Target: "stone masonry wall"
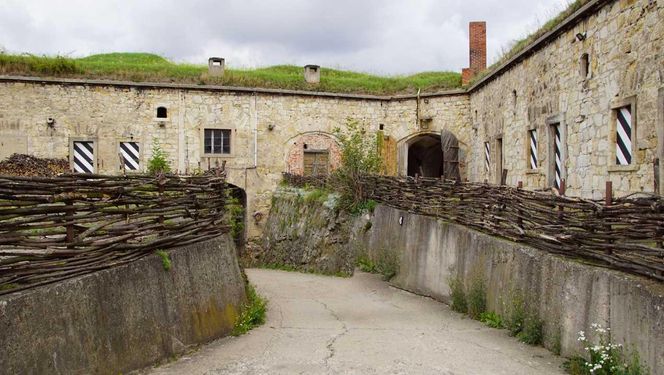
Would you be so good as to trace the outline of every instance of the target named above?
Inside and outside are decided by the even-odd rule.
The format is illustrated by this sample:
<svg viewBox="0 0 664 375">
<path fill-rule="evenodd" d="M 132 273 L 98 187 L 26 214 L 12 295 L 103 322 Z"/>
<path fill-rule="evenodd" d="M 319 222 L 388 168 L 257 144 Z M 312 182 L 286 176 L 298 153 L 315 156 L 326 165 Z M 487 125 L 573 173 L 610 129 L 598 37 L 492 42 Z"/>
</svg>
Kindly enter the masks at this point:
<svg viewBox="0 0 664 375">
<path fill-rule="evenodd" d="M 351 119 L 360 122 L 371 136 L 380 131 L 384 137 L 384 153 L 394 154 L 386 171 L 403 175 L 407 173 L 408 145 L 421 134 L 438 134 L 446 128 L 459 138 L 462 179 L 499 183 L 498 138 L 503 142 L 503 167 L 508 170 L 507 183 L 513 185 L 522 180 L 526 189 L 550 188 L 553 180 L 553 146 L 552 123 L 562 124 L 562 176 L 567 182 L 567 194 L 590 198 L 602 198 L 606 180 L 612 180 L 616 195 L 655 191 L 655 157 L 664 158 L 664 52 L 663 0 L 604 0 L 602 7 L 514 65 L 467 92 L 462 91 L 407 97 L 336 96 L 260 90 L 253 91 L 204 87 L 158 86 L 88 82 L 0 79 L 0 159 L 16 151 L 46 157 L 69 157 L 72 140 L 96 140 L 98 172 L 119 173 L 119 141 L 139 141 L 143 166 L 150 157 L 152 140 L 158 140 L 171 157 L 171 166 L 184 173 L 226 162 L 230 183 L 246 190 L 248 200 L 248 236 L 257 239 L 264 224 L 252 219 L 268 212 L 271 196 L 284 171 L 299 171 L 303 162 L 300 146 L 308 141 L 329 148 L 332 166 L 339 162 L 332 133 Z M 630 166 L 615 166 L 615 121 L 613 107 L 631 103 L 634 120 L 633 161 Z M 203 154 L 203 131 L 208 128 L 231 129 L 231 154 L 222 157 Z M 538 136 L 538 167 L 530 170 L 528 131 L 536 128 Z M 484 142 L 491 145 L 491 167 L 485 172 Z M 168 107 L 168 117 L 165 121 L 155 118 L 157 106 Z M 581 76 L 581 58 L 586 53 L 589 59 L 589 74 Z M 48 117 L 55 119 L 53 127 L 46 124 Z M 585 40 L 576 39 L 576 34 L 585 35 Z"/>
<path fill-rule="evenodd" d="M 470 158 L 471 180 L 496 182 L 500 179 L 497 167 L 497 138 L 503 138 L 503 166 L 508 170 L 507 183 L 514 186 L 522 180 L 526 189 L 550 188 L 553 177 L 553 158 L 551 122 L 561 122 L 563 130 L 563 176 L 567 181 L 567 194 L 600 199 L 604 193 L 605 181 L 612 180 L 615 194 L 620 195 L 638 191 L 653 192 L 655 180 L 653 159 L 661 156 L 661 146 L 657 144 L 663 121 L 658 115 L 659 90 L 663 87 L 664 61 L 664 2 L 645 0 L 609 1 L 596 12 L 553 40 L 548 45 L 473 92 L 470 97 L 473 133 L 472 154 Z M 633 99 L 635 103 L 632 113 L 635 117 L 634 160 L 631 166 L 615 166 L 615 120 L 612 109 Z M 529 129 L 537 129 L 539 162 L 538 169 L 531 170 L 528 163 Z M 489 172 L 485 172 L 483 142 L 490 142 L 492 164 Z M 583 53 L 589 56 L 589 72 L 586 77 L 581 74 L 581 60 Z M 583 42 L 576 38 L 577 33 L 586 34 Z"/>
<path fill-rule="evenodd" d="M 244 92 L 166 88 L 124 87 L 112 85 L 62 84 L 43 84 L 20 82 L 0 82 L 0 160 L 15 152 L 45 157 L 69 158 L 72 140 L 95 140 L 96 171 L 102 173 L 120 173 L 119 141 L 134 141 L 140 144 L 142 169 L 151 155 L 152 144 L 155 139 L 169 155 L 171 166 L 181 172 L 191 172 L 227 161 L 228 182 L 245 190 L 248 198 L 248 237 L 255 238 L 261 233 L 264 223 L 253 220 L 254 212 L 268 213 L 272 193 L 281 179 L 281 173 L 289 170 L 289 160 L 299 168 L 301 162 L 300 153 L 292 149 L 302 143 L 313 142 L 315 147 L 330 147 L 332 167 L 338 165 L 339 159 L 333 134 L 335 128 L 343 128 L 348 119 L 358 120 L 370 134 L 375 134 L 383 123 L 384 134 L 402 143 L 411 136 L 422 133 L 417 124 L 416 100 L 412 99 L 393 101 L 370 99 L 315 97 Z M 465 145 L 470 143 L 465 131 L 469 103 L 467 95 L 455 95 L 421 100 L 420 112 L 434 117 L 432 124 L 426 132 L 439 133 L 441 128 L 448 128 L 457 134 L 463 134 Z M 203 130 L 215 128 L 231 130 L 231 154 L 220 156 L 203 155 Z M 156 119 L 156 109 L 159 105 L 168 108 L 168 119 Z M 46 125 L 49 117 L 55 119 L 53 127 Z"/>
</svg>

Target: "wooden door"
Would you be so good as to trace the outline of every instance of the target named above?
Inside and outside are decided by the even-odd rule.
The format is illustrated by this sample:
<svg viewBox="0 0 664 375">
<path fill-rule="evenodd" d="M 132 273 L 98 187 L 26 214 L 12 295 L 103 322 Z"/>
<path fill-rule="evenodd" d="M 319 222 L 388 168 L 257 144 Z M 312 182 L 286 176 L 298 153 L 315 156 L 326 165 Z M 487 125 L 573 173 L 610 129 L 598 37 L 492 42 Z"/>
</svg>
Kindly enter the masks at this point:
<svg viewBox="0 0 664 375">
<path fill-rule="evenodd" d="M 454 134 L 446 130 L 441 130 L 441 136 L 442 162 L 442 177 L 447 180 L 460 180 L 459 157 L 459 146 L 458 141 Z"/>
<path fill-rule="evenodd" d="M 326 150 L 322 151 L 304 151 L 304 176 L 326 176 L 329 172 L 329 152 Z"/>
</svg>

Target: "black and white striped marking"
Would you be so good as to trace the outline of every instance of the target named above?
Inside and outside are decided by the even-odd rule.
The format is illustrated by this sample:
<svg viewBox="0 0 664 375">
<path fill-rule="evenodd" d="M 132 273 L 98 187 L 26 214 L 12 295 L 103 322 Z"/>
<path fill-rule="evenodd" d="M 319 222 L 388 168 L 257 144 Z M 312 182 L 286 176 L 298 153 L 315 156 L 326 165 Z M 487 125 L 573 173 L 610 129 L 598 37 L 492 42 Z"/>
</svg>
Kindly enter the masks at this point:
<svg viewBox="0 0 664 375">
<path fill-rule="evenodd" d="M 120 151 L 122 155 L 123 161 L 126 169 L 130 171 L 139 171 L 140 161 L 139 144 L 136 142 L 120 142 Z"/>
<path fill-rule="evenodd" d="M 74 141 L 73 143 L 74 159 L 73 157 L 74 167 L 74 171 L 78 173 L 94 173 L 94 145 L 92 141 Z"/>
<path fill-rule="evenodd" d="M 631 108 L 627 106 L 617 110 L 617 119 L 616 128 L 617 132 L 616 143 L 616 165 L 630 165 L 632 161 L 632 123 Z"/>
<path fill-rule="evenodd" d="M 530 139 L 530 146 L 529 150 L 530 150 L 529 154 L 530 168 L 533 169 L 537 169 L 538 164 L 537 143 L 537 130 L 534 129 L 529 131 Z"/>
<path fill-rule="evenodd" d="M 561 148 L 562 150 L 560 124 L 553 125 L 554 129 L 555 140 L 554 143 L 555 165 L 554 167 L 555 171 L 555 176 L 554 185 L 556 189 L 560 189 L 561 185 L 561 177 L 562 165 Z"/>
<path fill-rule="evenodd" d="M 491 158 L 490 157 L 490 144 L 489 142 L 485 142 L 484 144 L 485 160 L 485 171 L 488 173 L 490 169 Z"/>
</svg>

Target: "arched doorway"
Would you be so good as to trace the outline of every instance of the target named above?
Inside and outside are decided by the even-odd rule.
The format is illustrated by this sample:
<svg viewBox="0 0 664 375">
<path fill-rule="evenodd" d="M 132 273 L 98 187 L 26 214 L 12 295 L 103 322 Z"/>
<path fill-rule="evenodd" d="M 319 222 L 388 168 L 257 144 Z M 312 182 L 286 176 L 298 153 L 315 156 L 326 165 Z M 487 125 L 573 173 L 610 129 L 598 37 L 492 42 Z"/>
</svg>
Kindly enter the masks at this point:
<svg viewBox="0 0 664 375">
<path fill-rule="evenodd" d="M 403 146 L 405 153 L 405 171 L 408 176 L 432 177 L 437 178 L 444 177 L 445 179 L 458 180 L 460 177 L 460 156 L 459 143 L 455 135 L 447 130 L 443 130 L 440 134 L 430 133 L 425 133 L 416 135 L 407 140 Z"/>
<path fill-rule="evenodd" d="M 440 177 L 443 173 L 443 159 L 441 149 L 441 139 L 439 135 L 433 134 L 424 134 L 414 138 L 408 143 L 408 149 L 407 176 L 414 176 L 418 175 L 422 177 Z"/>
</svg>

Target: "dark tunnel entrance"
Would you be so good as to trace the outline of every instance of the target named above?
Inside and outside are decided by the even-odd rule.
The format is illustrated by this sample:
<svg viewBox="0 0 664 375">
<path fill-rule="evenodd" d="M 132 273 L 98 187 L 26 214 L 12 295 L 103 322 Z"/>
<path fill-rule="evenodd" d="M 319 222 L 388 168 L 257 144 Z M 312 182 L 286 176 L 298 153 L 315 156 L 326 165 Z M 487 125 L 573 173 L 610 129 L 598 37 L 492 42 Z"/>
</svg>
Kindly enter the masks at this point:
<svg viewBox="0 0 664 375">
<path fill-rule="evenodd" d="M 422 134 L 411 139 L 408 143 L 408 155 L 407 176 L 414 176 L 429 177 L 438 178 L 443 177 L 447 180 L 460 180 L 459 143 L 455 135 L 449 131 L 443 130 L 440 135 L 436 134 Z"/>
<path fill-rule="evenodd" d="M 441 139 L 439 135 L 431 134 L 425 134 L 415 138 L 409 143 L 408 150 L 408 167 L 407 172 L 408 176 L 414 176 L 418 175 L 422 177 L 440 177 L 443 173 L 443 157 L 441 149 Z"/>
</svg>

